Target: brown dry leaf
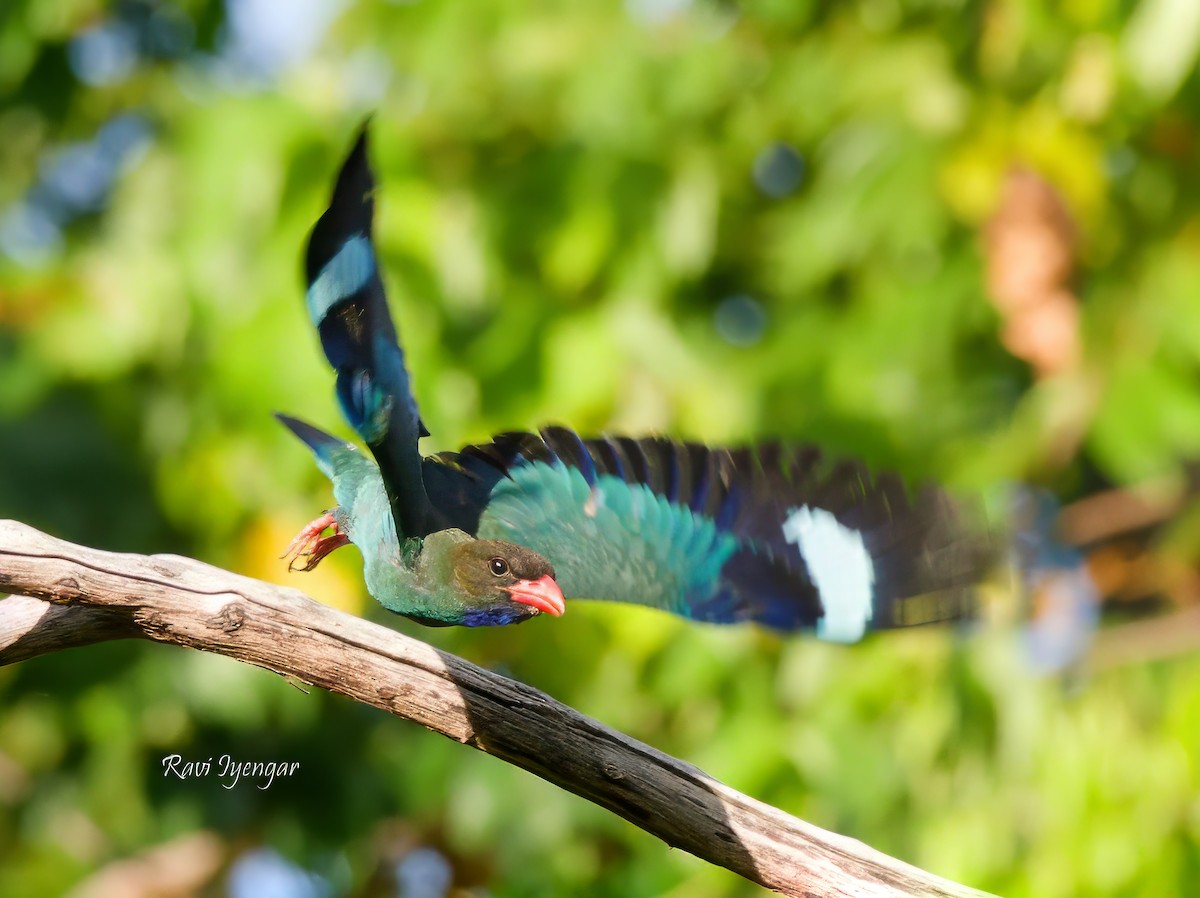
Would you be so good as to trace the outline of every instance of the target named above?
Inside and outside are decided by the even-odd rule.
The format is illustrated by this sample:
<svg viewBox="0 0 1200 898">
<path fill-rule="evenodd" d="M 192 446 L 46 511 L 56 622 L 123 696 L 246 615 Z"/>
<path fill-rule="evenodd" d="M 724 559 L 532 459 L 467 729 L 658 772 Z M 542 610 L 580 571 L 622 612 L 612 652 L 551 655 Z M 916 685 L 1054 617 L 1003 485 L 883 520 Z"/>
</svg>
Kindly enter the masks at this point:
<svg viewBox="0 0 1200 898">
<path fill-rule="evenodd" d="M 1073 220 L 1055 189 L 1037 173 L 1016 167 L 1008 175 L 999 207 L 984 230 L 987 292 L 1005 320 L 1002 340 L 1010 352 L 1030 363 L 1041 378 L 1075 368 L 1080 356 L 1078 299 L 1069 287 L 1075 269 L 1076 235 Z"/>
</svg>

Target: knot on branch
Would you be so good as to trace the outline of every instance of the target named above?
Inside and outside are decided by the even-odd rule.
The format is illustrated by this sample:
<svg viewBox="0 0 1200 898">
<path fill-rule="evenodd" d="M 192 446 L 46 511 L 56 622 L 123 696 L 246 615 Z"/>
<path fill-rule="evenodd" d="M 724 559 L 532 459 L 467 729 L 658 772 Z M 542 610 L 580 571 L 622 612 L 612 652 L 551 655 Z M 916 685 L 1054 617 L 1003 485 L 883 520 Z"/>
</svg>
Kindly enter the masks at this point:
<svg viewBox="0 0 1200 898">
<path fill-rule="evenodd" d="M 69 604 L 78 602 L 86 597 L 77 579 L 71 576 L 66 576 L 55 581 L 52 585 L 52 601 L 56 603 Z"/>
<path fill-rule="evenodd" d="M 243 603 L 238 601 L 234 601 L 224 605 L 216 615 L 205 619 L 205 625 L 214 629 L 219 629 L 227 635 L 231 635 L 242 628 L 246 620 L 246 613 Z"/>
<path fill-rule="evenodd" d="M 615 764 L 610 762 L 603 765 L 602 770 L 603 776 L 610 781 L 617 782 L 625 779 L 626 775 L 624 771 Z"/>
</svg>

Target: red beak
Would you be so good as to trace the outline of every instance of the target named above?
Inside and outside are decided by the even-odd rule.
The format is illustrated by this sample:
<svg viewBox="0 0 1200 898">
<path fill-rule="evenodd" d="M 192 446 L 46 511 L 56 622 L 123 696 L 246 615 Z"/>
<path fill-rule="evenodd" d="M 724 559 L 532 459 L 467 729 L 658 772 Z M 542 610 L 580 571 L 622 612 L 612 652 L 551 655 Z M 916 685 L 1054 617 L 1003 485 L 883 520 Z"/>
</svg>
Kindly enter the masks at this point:
<svg viewBox="0 0 1200 898">
<path fill-rule="evenodd" d="M 512 586 L 507 588 L 513 601 L 529 605 L 540 611 L 557 617 L 565 613 L 565 602 L 563 594 L 557 583 L 551 575 L 547 574 L 536 580 L 521 580 Z"/>
</svg>

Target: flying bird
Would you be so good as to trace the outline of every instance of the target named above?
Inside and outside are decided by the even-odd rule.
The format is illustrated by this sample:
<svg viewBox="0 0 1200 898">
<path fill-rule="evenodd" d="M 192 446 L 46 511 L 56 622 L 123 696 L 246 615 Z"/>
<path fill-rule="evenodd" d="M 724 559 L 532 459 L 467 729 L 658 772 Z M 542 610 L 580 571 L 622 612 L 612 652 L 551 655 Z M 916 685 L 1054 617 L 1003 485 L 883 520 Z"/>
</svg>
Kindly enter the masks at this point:
<svg viewBox="0 0 1200 898">
<path fill-rule="evenodd" d="M 307 570 L 349 540 L 362 550 L 368 591 L 387 608 L 426 623 L 505 624 L 564 609 L 563 598 L 624 601 L 659 608 L 695 620 L 719 623 L 751 621 L 779 630 L 814 629 L 820 638 L 851 643 L 872 630 L 955 619 L 970 613 L 989 554 L 988 540 L 966 522 L 946 494 L 929 485 L 911 491 L 896 474 L 874 473 L 860 461 L 828 458 L 820 449 L 775 444 L 729 449 L 652 437 L 582 437 L 564 427 L 499 434 L 488 443 L 423 457 L 417 443 L 428 433 L 419 415 L 383 288 L 372 238 L 374 184 L 364 128 L 340 171 L 329 207 L 313 229 L 306 253 L 307 310 L 336 376 L 341 411 L 372 454 L 286 415 L 279 418 L 314 452 L 322 470 L 332 481 L 338 506 L 303 529 L 288 551 Z M 478 572 L 484 563 L 506 600 L 485 597 L 491 583 Z M 468 583 L 469 599 L 457 591 Z"/>
</svg>

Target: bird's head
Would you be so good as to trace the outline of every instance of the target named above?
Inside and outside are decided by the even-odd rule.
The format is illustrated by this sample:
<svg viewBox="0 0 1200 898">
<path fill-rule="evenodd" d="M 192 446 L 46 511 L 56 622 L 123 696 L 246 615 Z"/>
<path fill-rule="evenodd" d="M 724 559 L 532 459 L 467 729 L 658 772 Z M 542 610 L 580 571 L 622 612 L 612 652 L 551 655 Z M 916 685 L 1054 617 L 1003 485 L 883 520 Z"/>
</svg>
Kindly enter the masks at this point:
<svg viewBox="0 0 1200 898">
<path fill-rule="evenodd" d="M 525 547 L 504 541 L 474 538 L 460 530 L 443 530 L 425 537 L 416 566 L 417 578 L 421 586 L 435 597 L 436 603 L 431 615 L 405 613 L 425 623 L 458 624 L 468 626 L 502 625 L 521 622 L 542 613 L 559 616 L 565 612 L 565 601 L 551 565 L 543 556 Z"/>
</svg>

